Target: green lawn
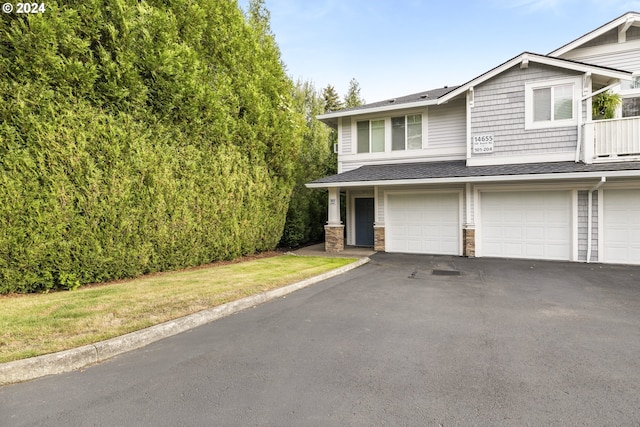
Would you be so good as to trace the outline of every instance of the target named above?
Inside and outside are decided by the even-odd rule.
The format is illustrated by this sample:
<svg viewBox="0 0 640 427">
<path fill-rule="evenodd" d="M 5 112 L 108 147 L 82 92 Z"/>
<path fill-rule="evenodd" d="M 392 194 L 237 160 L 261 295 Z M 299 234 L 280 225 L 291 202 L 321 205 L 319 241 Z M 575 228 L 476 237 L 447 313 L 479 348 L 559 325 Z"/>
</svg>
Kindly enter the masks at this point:
<svg viewBox="0 0 640 427">
<path fill-rule="evenodd" d="M 352 263 L 354 259 L 282 255 L 225 265 L 152 275 L 135 279 L 65 292 L 11 296 L 0 296 L 0 363 L 64 350 L 110 338 L 209 308 L 250 295 L 286 285 Z"/>
</svg>

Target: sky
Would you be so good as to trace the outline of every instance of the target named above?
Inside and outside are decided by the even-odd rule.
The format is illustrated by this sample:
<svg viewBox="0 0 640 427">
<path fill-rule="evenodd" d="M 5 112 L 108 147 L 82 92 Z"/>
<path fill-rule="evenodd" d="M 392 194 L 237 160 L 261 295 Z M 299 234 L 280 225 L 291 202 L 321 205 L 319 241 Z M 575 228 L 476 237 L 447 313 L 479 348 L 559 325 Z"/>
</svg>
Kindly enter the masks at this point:
<svg viewBox="0 0 640 427">
<path fill-rule="evenodd" d="M 640 1 L 618 0 L 489 0 L 482 1 L 433 0 L 264 0 L 271 17 L 271 27 L 281 52 L 281 58 L 291 79 L 312 81 L 318 91 L 331 83 L 342 98 L 346 94 L 350 79 L 355 78 L 360 84 L 362 97 L 367 102 L 374 102 L 441 87 L 463 84 L 525 51 L 546 54 L 616 18 L 629 11 L 640 11 Z M 245 11 L 250 0 L 239 0 L 239 4 Z"/>
</svg>

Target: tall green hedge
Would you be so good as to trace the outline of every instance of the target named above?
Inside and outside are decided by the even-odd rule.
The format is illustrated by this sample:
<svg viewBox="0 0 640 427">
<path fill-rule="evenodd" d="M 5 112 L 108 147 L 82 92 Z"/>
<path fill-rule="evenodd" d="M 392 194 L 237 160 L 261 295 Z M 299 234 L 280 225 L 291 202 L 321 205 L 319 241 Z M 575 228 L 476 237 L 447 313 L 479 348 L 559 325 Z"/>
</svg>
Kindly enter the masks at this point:
<svg viewBox="0 0 640 427">
<path fill-rule="evenodd" d="M 255 1 L 246 15 L 233 0 L 142 0 L 76 0 L 63 2 L 47 1 L 45 14 L 31 15 L 2 14 L 0 24 L 0 293 L 44 291 L 194 265 L 274 248 L 281 237 L 294 178 L 305 120 L 291 108 L 292 84 L 284 72 L 263 4 Z"/>
</svg>

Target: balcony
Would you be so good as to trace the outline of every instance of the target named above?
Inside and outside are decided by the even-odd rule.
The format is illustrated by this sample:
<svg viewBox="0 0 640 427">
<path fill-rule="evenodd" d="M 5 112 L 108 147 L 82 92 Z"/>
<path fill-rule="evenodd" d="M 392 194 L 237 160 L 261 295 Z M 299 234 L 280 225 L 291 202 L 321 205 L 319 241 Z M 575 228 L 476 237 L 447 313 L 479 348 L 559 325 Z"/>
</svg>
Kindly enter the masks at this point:
<svg viewBox="0 0 640 427">
<path fill-rule="evenodd" d="M 600 120 L 587 123 L 584 126 L 584 162 L 589 163 L 601 161 L 613 161 L 638 160 L 640 157 L 640 117 L 631 117 L 606 120 Z"/>
</svg>

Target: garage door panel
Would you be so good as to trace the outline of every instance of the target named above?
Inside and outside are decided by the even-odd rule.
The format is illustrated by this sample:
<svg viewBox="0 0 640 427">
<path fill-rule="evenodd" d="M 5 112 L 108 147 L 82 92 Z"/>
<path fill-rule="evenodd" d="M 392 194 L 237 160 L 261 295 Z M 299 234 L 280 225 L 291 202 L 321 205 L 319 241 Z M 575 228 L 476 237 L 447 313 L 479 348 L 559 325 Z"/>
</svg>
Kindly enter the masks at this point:
<svg viewBox="0 0 640 427">
<path fill-rule="evenodd" d="M 570 260 L 571 225 L 570 193 L 565 191 L 543 192 L 486 192 L 481 194 L 481 254 L 485 256 L 493 256 L 519 258 Z"/>
<path fill-rule="evenodd" d="M 389 194 L 387 200 L 388 217 L 386 221 L 386 238 L 388 242 L 387 251 L 392 252 L 399 252 L 445 254 L 460 255 L 459 193 L 417 193 L 415 194 Z"/>
<path fill-rule="evenodd" d="M 640 264 L 640 189 L 629 189 L 613 190 L 605 189 L 604 194 L 603 221 L 603 247 L 604 251 L 603 258 L 604 262 L 634 264 Z"/>
</svg>

